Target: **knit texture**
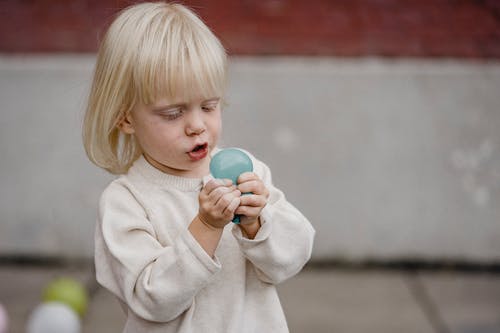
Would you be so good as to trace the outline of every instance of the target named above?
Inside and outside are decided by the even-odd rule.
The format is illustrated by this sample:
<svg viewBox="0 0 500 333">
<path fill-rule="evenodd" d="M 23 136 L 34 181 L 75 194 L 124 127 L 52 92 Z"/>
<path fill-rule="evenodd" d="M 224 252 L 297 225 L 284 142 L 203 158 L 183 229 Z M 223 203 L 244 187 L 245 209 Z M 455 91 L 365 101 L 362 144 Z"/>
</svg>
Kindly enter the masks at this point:
<svg viewBox="0 0 500 333">
<path fill-rule="evenodd" d="M 183 178 L 163 173 L 151 165 L 142 157 L 138 159 L 127 173 L 110 183 L 101 196 L 95 236 L 95 260 L 97 281 L 117 296 L 126 312 L 127 321 L 123 332 L 218 332 L 288 332 L 286 320 L 274 285 L 298 273 L 310 258 L 315 231 L 307 219 L 285 199 L 284 194 L 273 185 L 269 168 L 250 154 L 254 165 L 254 172 L 258 174 L 270 192 L 268 203 L 261 213 L 262 226 L 253 240 L 245 238 L 239 226 L 229 223 L 225 228 L 213 259 L 207 254 L 188 230 L 189 225 L 198 213 L 198 195 L 203 186 L 203 179 Z"/>
</svg>

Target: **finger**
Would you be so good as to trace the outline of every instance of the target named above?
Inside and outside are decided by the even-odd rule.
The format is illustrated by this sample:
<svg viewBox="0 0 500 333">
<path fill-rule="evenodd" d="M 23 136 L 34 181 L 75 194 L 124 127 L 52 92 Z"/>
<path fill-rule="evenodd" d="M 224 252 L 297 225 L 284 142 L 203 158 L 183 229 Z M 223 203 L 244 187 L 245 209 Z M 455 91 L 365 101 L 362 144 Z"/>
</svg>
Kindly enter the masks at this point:
<svg viewBox="0 0 500 333">
<path fill-rule="evenodd" d="M 216 189 L 222 186 L 227 186 L 225 187 L 232 185 L 232 181 L 228 179 L 212 179 L 205 185 L 204 190 L 207 194 L 209 194 Z"/>
<path fill-rule="evenodd" d="M 260 195 L 244 195 L 241 197 L 241 201 L 240 205 L 243 206 L 259 207 L 263 207 L 266 205 L 267 201 L 265 197 Z"/>
<path fill-rule="evenodd" d="M 220 212 L 222 212 L 230 205 L 233 200 L 233 198 L 238 198 L 241 196 L 241 192 L 237 190 L 225 194 L 221 196 L 215 205 L 215 209 Z"/>
<path fill-rule="evenodd" d="M 223 212 L 224 215 L 228 216 L 228 218 L 231 218 L 237 208 L 239 207 L 240 203 L 240 197 L 234 197 L 230 203 Z"/>
<path fill-rule="evenodd" d="M 257 174 L 256 174 L 253 172 L 247 172 L 243 173 L 238 177 L 237 182 L 238 184 L 249 181 L 254 180 L 258 180 L 260 179 Z"/>
<path fill-rule="evenodd" d="M 254 218 L 259 216 L 261 211 L 262 211 L 262 207 L 258 207 L 242 206 L 240 205 L 235 211 L 234 213 L 238 215 L 243 215 L 250 218 Z"/>
<path fill-rule="evenodd" d="M 236 190 L 237 189 L 233 186 L 229 187 L 221 186 L 219 186 L 211 192 L 208 196 L 208 200 L 214 205 L 216 205 L 220 198 L 227 194 L 232 192 Z"/>
<path fill-rule="evenodd" d="M 209 194 L 215 189 L 220 186 L 221 186 L 221 182 L 220 181 L 216 179 L 211 179 L 203 188 L 203 193 L 204 191 L 207 195 Z"/>
<path fill-rule="evenodd" d="M 238 184 L 238 188 L 242 193 L 246 193 L 263 194 L 265 191 L 265 187 L 261 180 L 251 180 L 246 182 Z"/>
</svg>

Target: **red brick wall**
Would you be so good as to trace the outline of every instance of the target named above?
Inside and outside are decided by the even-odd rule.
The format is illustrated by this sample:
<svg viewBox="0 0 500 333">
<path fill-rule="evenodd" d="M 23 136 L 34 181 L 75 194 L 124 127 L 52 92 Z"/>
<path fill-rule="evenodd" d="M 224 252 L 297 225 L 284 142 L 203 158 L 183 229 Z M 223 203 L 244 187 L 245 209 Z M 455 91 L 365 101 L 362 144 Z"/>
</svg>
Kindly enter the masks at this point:
<svg viewBox="0 0 500 333">
<path fill-rule="evenodd" d="M 290 0 L 187 0 L 183 2 L 196 10 L 221 39 L 231 54 L 272 55 L 396 56 L 425 57 L 500 58 L 500 0 Z M 47 0 L 0 0 L 0 52 L 94 52 L 97 48 L 99 36 L 116 11 L 136 1 L 102 0 L 51 1 Z"/>
</svg>

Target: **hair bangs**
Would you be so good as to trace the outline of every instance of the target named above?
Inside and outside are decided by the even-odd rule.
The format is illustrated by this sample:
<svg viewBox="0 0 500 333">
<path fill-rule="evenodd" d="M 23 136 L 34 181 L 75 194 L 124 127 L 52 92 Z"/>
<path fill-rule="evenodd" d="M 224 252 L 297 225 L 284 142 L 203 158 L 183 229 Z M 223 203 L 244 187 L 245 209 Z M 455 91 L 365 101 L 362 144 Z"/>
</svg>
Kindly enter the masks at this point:
<svg viewBox="0 0 500 333">
<path fill-rule="evenodd" d="M 171 21 L 179 20 L 178 24 L 167 24 L 161 22 L 166 29 L 157 29 L 153 37 L 146 39 L 137 54 L 143 58 L 136 61 L 134 77 L 134 90 L 137 94 L 135 101 L 149 105 L 161 98 L 165 98 L 173 102 L 180 102 L 191 101 L 197 98 L 223 97 L 226 86 L 226 53 L 221 44 L 209 30 L 195 30 L 191 26 L 182 21 L 183 17 L 168 17 Z"/>
</svg>

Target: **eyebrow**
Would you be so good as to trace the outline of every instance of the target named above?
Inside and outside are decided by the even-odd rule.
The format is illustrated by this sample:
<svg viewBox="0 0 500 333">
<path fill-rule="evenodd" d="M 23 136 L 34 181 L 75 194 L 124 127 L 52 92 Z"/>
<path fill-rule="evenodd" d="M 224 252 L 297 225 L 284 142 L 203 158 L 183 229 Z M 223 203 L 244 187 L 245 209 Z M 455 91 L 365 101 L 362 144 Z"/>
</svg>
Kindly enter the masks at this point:
<svg viewBox="0 0 500 333">
<path fill-rule="evenodd" d="M 216 102 L 220 101 L 220 97 L 216 97 L 212 98 L 202 101 L 202 103 L 212 102 Z"/>
<path fill-rule="evenodd" d="M 180 103 L 180 104 L 161 105 L 153 106 L 152 109 L 153 111 L 158 112 L 159 112 L 166 109 L 173 109 L 178 108 L 183 106 L 185 104 Z"/>
<path fill-rule="evenodd" d="M 153 111 L 160 111 L 166 109 L 170 109 L 182 107 L 188 105 L 185 103 L 175 103 L 177 104 L 161 105 L 153 105 L 152 108 Z M 208 99 L 202 101 L 201 104 L 213 102 L 218 102 L 220 101 L 220 97 L 216 97 Z"/>
</svg>

